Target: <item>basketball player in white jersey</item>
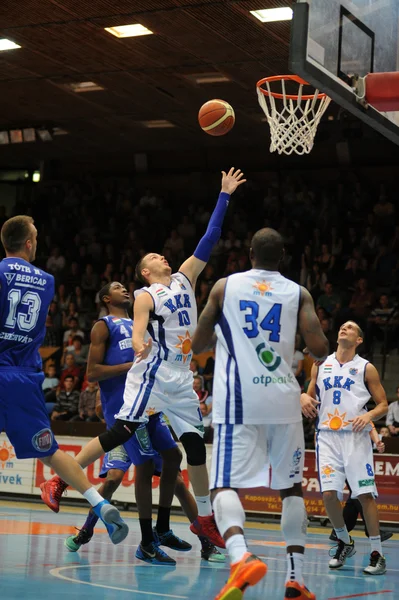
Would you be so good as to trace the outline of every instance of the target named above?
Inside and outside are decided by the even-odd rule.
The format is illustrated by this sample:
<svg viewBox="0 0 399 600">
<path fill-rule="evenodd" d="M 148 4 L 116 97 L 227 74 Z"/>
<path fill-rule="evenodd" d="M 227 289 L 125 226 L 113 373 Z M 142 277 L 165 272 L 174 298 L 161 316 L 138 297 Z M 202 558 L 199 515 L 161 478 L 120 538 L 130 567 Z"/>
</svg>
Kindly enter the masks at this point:
<svg viewBox="0 0 399 600">
<path fill-rule="evenodd" d="M 244 535 L 245 514 L 236 489 L 269 486 L 280 491 L 283 505 L 281 525 L 287 548 L 288 567 L 285 594 L 286 598 L 315 600 L 315 596 L 304 586 L 302 574 L 307 521 L 301 486 L 305 450 L 300 403 L 300 389 L 291 368 L 295 345 L 295 337 L 298 325 L 310 352 L 315 357 L 324 358 L 328 352 L 328 343 L 315 312 L 312 299 L 308 291 L 278 273 L 278 266 L 284 254 L 283 241 L 279 233 L 267 227 L 254 234 L 250 254 L 252 269 L 218 281 L 212 291 L 193 338 L 193 352 L 201 352 L 211 339 L 215 328 L 217 339 L 213 399 L 213 413 L 214 435 L 211 480 L 215 518 L 220 532 L 226 542 L 232 564 L 230 578 L 214 600 L 240 600 L 247 586 L 256 584 L 266 573 L 267 567 L 260 559 L 248 551 Z M 269 470 L 272 466 L 272 477 L 269 485 Z"/>
<path fill-rule="evenodd" d="M 245 180 L 241 171 L 232 169 L 227 173 L 222 172 L 221 192 L 205 233 L 194 252 L 181 266 L 178 273 L 174 274 L 165 258 L 158 253 L 148 253 L 139 262 L 136 268 L 136 274 L 145 287 L 135 292 L 133 339 L 135 361 L 127 377 L 124 395 L 124 403 L 112 427 L 86 445 L 76 459 L 83 468 L 103 454 L 124 443 L 133 435 L 140 423 L 147 422 L 150 416 L 162 412 L 167 416 L 173 429 L 185 448 L 187 456 L 188 470 L 198 507 L 198 518 L 190 527 L 193 533 L 207 537 L 215 546 L 224 547 L 224 542 L 217 530 L 211 507 L 205 445 L 203 440 L 204 430 L 197 394 L 193 391 L 193 375 L 189 368 L 192 356 L 191 339 L 197 323 L 197 311 L 194 291 L 197 279 L 210 257 L 212 249 L 220 237 L 223 220 L 228 207 L 230 196 Z M 174 477 L 176 481 L 179 467 L 177 463 Z"/>
<path fill-rule="evenodd" d="M 388 410 L 386 395 L 375 367 L 357 354 L 357 349 L 363 341 L 363 331 L 354 321 L 348 321 L 342 325 L 339 331 L 337 351 L 329 356 L 321 365 L 312 367 L 311 380 L 307 393 L 301 395 L 301 403 L 304 414 L 318 415 L 316 446 L 320 483 L 325 507 L 338 539 L 338 543 L 335 554 L 328 564 L 331 569 L 340 569 L 348 558 L 355 554 L 354 542 L 350 537 L 344 521 L 342 508 L 338 495 L 342 498 L 346 478 L 352 491 L 352 496 L 361 502 L 371 545 L 370 563 L 364 570 L 364 574 L 379 575 L 386 572 L 386 561 L 382 553 L 378 511 L 375 500 L 376 490 L 374 475 L 372 446 L 369 433 L 372 428 L 371 422 L 384 416 Z M 365 407 L 371 395 L 377 406 L 368 412 Z"/>
</svg>

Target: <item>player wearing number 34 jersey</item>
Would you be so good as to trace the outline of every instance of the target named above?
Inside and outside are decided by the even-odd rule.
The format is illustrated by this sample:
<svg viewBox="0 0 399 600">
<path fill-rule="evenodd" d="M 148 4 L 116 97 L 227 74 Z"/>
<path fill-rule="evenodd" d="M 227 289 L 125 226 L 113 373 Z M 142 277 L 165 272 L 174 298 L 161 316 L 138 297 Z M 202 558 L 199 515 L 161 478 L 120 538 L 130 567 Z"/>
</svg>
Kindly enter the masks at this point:
<svg viewBox="0 0 399 600">
<path fill-rule="evenodd" d="M 282 519 L 282 532 L 287 545 L 287 563 L 286 598 L 315 600 L 315 596 L 304 586 L 302 574 L 307 520 L 302 494 L 302 475 L 305 449 L 300 404 L 300 389 L 291 368 L 295 345 L 295 336 L 298 324 L 310 352 L 319 358 L 327 355 L 328 345 L 314 310 L 313 302 L 308 291 L 282 276 L 277 270 L 284 251 L 282 238 L 276 231 L 267 228 L 259 231 L 253 236 L 250 256 L 253 268 L 247 272 L 235 274 L 216 283 L 201 316 L 193 340 L 194 353 L 203 350 L 215 330 L 217 338 L 213 399 L 213 413 L 214 433 L 211 479 L 215 517 L 220 532 L 223 536 L 232 562 L 230 579 L 214 600 L 240 599 L 247 586 L 256 584 L 266 573 L 266 565 L 258 558 L 248 552 L 243 532 L 245 516 L 236 489 L 266 486 L 279 490 L 283 502 Z M 269 477 L 270 466 L 272 470 L 271 483 Z"/>
</svg>

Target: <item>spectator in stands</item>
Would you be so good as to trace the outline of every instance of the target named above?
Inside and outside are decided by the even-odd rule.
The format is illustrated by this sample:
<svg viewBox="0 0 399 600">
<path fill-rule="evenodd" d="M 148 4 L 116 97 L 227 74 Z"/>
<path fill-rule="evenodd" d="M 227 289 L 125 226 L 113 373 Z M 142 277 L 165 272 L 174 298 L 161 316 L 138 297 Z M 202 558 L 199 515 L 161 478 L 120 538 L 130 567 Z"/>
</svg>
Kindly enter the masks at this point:
<svg viewBox="0 0 399 600">
<path fill-rule="evenodd" d="M 319 263 L 314 263 L 309 274 L 307 278 L 306 286 L 312 296 L 314 301 L 316 302 L 319 296 L 324 292 L 327 281 L 327 275 L 321 271 Z"/>
<path fill-rule="evenodd" d="M 113 281 L 114 266 L 113 263 L 109 262 L 110 263 L 107 263 L 104 271 L 102 275 L 101 276 L 101 280 L 103 280 L 107 283 L 109 283 Z"/>
<path fill-rule="evenodd" d="M 93 296 L 98 287 L 98 275 L 94 271 L 92 264 L 88 263 L 86 266 L 85 271 L 82 277 L 81 284 L 82 289 L 87 292 L 91 292 Z"/>
<path fill-rule="evenodd" d="M 397 260 L 394 254 L 391 253 L 387 245 L 381 245 L 378 253 L 372 266 L 372 270 L 373 270 L 375 274 L 376 284 L 382 286 L 386 286 L 390 285 L 393 273 L 396 267 Z"/>
<path fill-rule="evenodd" d="M 382 192 L 378 201 L 373 208 L 373 212 L 378 219 L 385 222 L 393 216 L 395 211 L 394 206 L 391 202 L 389 202 L 385 194 Z"/>
<path fill-rule="evenodd" d="M 81 369 L 75 364 L 75 360 L 73 354 L 67 354 L 65 359 L 65 363 L 66 367 L 61 372 L 59 388 L 61 390 L 65 390 L 65 380 L 68 376 L 73 378 L 73 385 L 72 389 L 75 389 L 79 387 L 81 373 Z"/>
<path fill-rule="evenodd" d="M 72 341 L 75 336 L 80 336 L 84 341 L 84 331 L 80 330 L 78 325 L 78 321 L 76 317 L 71 317 L 68 322 L 69 329 L 66 330 L 63 337 L 63 343 L 64 347 L 72 345 Z"/>
<path fill-rule="evenodd" d="M 95 411 L 96 403 L 96 398 L 98 387 L 97 382 L 88 382 L 86 389 L 80 393 L 80 396 L 78 408 L 78 415 L 72 418 L 73 421 L 82 421 L 95 422 L 99 421 Z"/>
<path fill-rule="evenodd" d="M 331 329 L 331 324 L 330 319 L 326 318 L 328 317 L 324 317 L 320 319 L 320 322 L 323 332 L 327 339 L 329 343 L 329 349 L 330 353 L 334 352 L 336 348 L 337 340 L 337 336 Z"/>
<path fill-rule="evenodd" d="M 357 282 L 355 291 L 352 296 L 349 306 L 350 312 L 350 318 L 354 319 L 362 328 L 364 328 L 374 302 L 374 295 L 372 291 L 368 290 L 368 282 L 366 278 L 360 278 Z"/>
<path fill-rule="evenodd" d="M 399 437 L 399 400 L 394 401 L 389 404 L 388 412 L 386 418 L 386 424 L 392 437 Z M 396 395 L 399 396 L 399 386 L 396 391 Z"/>
<path fill-rule="evenodd" d="M 389 427 L 384 426 L 382 427 L 381 427 L 379 431 L 380 439 L 386 438 L 391 436 L 390 432 Z"/>
<path fill-rule="evenodd" d="M 79 319 L 79 315 L 75 302 L 71 301 L 68 305 L 67 309 L 63 314 L 63 328 L 67 328 L 70 321 L 70 319 L 74 319 L 78 320 Z"/>
<path fill-rule="evenodd" d="M 54 301 L 50 303 L 49 312 L 50 317 L 51 315 L 53 328 L 57 333 L 61 332 L 62 328 L 62 313 L 59 311 L 57 302 Z"/>
<path fill-rule="evenodd" d="M 71 296 L 71 300 L 75 303 L 77 311 L 79 314 L 88 312 L 93 309 L 93 305 L 88 295 L 83 293 L 81 286 L 76 286 Z"/>
<path fill-rule="evenodd" d="M 65 257 L 61 255 L 59 246 L 52 249 L 51 254 L 46 263 L 46 270 L 53 274 L 56 277 L 64 270 L 66 262 Z"/>
<path fill-rule="evenodd" d="M 83 341 L 80 335 L 75 335 L 72 340 L 72 344 L 66 347 L 64 353 L 64 364 L 67 354 L 71 354 L 74 358 L 75 364 L 81 368 L 86 366 L 88 355 L 88 347 L 83 345 Z"/>
<path fill-rule="evenodd" d="M 192 221 L 187 215 L 184 215 L 181 223 L 178 227 L 177 230 L 179 235 L 185 242 L 187 239 L 189 243 L 195 236 L 196 232 L 195 226 Z"/>
<path fill-rule="evenodd" d="M 199 373 L 199 368 L 198 361 L 195 359 L 191 359 L 190 366 L 191 367 L 189 367 L 192 372 L 194 377 L 198 375 Z"/>
<path fill-rule="evenodd" d="M 57 287 L 57 292 L 54 298 L 54 301 L 57 302 L 58 308 L 61 312 L 66 311 L 70 302 L 70 295 L 66 293 L 66 286 L 62 283 Z"/>
<path fill-rule="evenodd" d="M 331 253 L 327 244 L 322 244 L 321 249 L 321 253 L 316 259 L 320 267 L 321 271 L 329 275 L 333 269 L 335 264 L 335 258 Z"/>
<path fill-rule="evenodd" d="M 317 307 L 324 308 L 328 315 L 334 318 L 337 314 L 341 306 L 341 300 L 339 295 L 334 292 L 333 284 L 330 282 L 325 283 L 325 293 L 321 295 L 318 299 L 317 303 Z"/>
<path fill-rule="evenodd" d="M 70 266 L 69 270 L 67 272 L 64 276 L 64 282 L 68 290 L 73 289 L 78 285 L 80 285 L 80 279 L 81 279 L 79 270 L 79 266 L 77 262 L 73 261 Z"/>
<path fill-rule="evenodd" d="M 301 264 L 300 279 L 299 284 L 306 287 L 309 275 L 310 275 L 313 262 L 312 258 L 311 247 L 309 243 L 305 247 L 303 252 L 301 256 Z"/>
<path fill-rule="evenodd" d="M 197 304 L 198 314 L 200 314 L 203 309 L 204 308 L 208 298 L 211 289 L 209 285 L 206 281 L 202 280 L 201 280 L 199 285 L 199 289 L 196 295 L 196 300 Z"/>
<path fill-rule="evenodd" d="M 361 240 L 361 251 L 363 255 L 367 258 L 371 258 L 376 255 L 378 250 L 379 241 L 378 237 L 373 230 L 371 226 L 366 227 L 364 235 Z"/>
<path fill-rule="evenodd" d="M 177 264 L 179 261 L 183 260 L 184 242 L 182 237 L 178 235 L 177 229 L 173 229 L 170 234 L 169 238 L 166 239 L 164 247 L 164 252 L 169 250 L 172 260 L 172 262 Z"/>
<path fill-rule="evenodd" d="M 47 347 L 57 347 L 59 342 L 58 341 L 58 337 L 57 332 L 54 328 L 52 318 L 49 313 L 46 318 L 45 327 L 45 335 L 42 346 Z"/>
<path fill-rule="evenodd" d="M 54 365 L 49 365 L 46 372 L 44 380 L 42 384 L 42 388 L 44 395 L 46 403 L 46 408 L 49 414 L 51 414 L 53 410 L 55 402 L 55 396 L 57 388 L 59 384 L 59 379 L 56 375 L 56 369 Z"/>
<path fill-rule="evenodd" d="M 374 341 L 375 337 L 378 341 L 383 341 L 383 350 L 390 350 L 393 345 L 397 342 L 397 332 L 399 321 L 399 314 L 396 306 L 392 306 L 390 302 L 387 294 L 382 294 L 379 299 L 377 307 L 373 310 L 368 318 L 367 327 L 367 334 L 366 338 L 368 351 L 372 353 L 373 351 Z"/>
<path fill-rule="evenodd" d="M 57 399 L 51 417 L 52 420 L 57 420 L 68 421 L 77 416 L 78 415 L 79 393 L 74 387 L 74 377 L 71 375 L 67 375 L 64 380 L 64 388 L 58 391 L 56 395 Z"/>
</svg>

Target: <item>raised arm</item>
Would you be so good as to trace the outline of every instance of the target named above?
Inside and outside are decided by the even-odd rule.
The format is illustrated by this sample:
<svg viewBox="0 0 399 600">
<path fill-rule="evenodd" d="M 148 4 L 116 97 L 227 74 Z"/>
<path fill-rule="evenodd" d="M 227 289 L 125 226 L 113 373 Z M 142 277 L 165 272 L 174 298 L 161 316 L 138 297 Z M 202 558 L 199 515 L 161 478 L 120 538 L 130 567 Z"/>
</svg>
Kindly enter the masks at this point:
<svg viewBox="0 0 399 600">
<path fill-rule="evenodd" d="M 224 293 L 226 282 L 225 278 L 218 281 L 214 286 L 211 291 L 206 305 L 200 316 L 197 327 L 194 333 L 192 341 L 192 349 L 195 354 L 203 352 L 210 344 L 212 340 L 215 325 L 217 322 L 222 309 Z"/>
<path fill-rule="evenodd" d="M 199 275 L 205 267 L 210 257 L 213 248 L 220 238 L 221 234 L 221 229 L 228 206 L 231 194 L 235 191 L 238 186 L 246 182 L 241 171 L 231 168 L 227 174 L 222 170 L 222 180 L 221 191 L 215 208 L 212 214 L 206 231 L 195 250 L 193 255 L 182 264 L 179 269 L 190 281 L 194 288 Z"/>
<path fill-rule="evenodd" d="M 154 308 L 154 302 L 151 296 L 147 291 L 137 296 L 134 305 L 133 341 L 133 348 L 138 362 L 148 356 L 152 347 L 152 340 L 151 338 L 145 343 L 145 337 L 148 325 L 150 313 Z"/>
<path fill-rule="evenodd" d="M 373 420 L 377 420 L 386 415 L 388 411 L 388 404 L 385 391 L 381 383 L 378 372 L 374 365 L 367 363 L 365 371 L 365 381 L 372 397 L 376 404 L 375 408 L 362 415 L 355 418 L 352 423 L 352 427 L 353 431 L 362 431 L 366 425 L 367 425 Z"/>
<path fill-rule="evenodd" d="M 315 311 L 312 297 L 306 288 L 301 286 L 301 304 L 299 312 L 299 328 L 305 342 L 306 346 L 313 358 L 318 361 L 322 361 L 328 356 L 328 342 L 322 330 L 320 322 Z"/>
<path fill-rule="evenodd" d="M 106 349 L 106 345 L 109 338 L 109 331 L 107 325 L 103 320 L 99 320 L 93 327 L 91 333 L 91 341 L 89 351 L 87 366 L 87 377 L 90 382 L 102 381 L 128 372 L 133 363 L 131 362 L 118 365 L 107 365 L 103 364 Z"/>
</svg>

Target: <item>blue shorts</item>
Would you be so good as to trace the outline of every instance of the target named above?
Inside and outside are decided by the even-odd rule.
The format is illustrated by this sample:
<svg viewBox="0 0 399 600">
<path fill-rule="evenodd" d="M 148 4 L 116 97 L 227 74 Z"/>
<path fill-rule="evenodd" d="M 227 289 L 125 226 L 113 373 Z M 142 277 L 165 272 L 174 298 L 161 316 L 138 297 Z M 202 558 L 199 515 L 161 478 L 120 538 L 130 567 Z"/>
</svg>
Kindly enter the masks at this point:
<svg viewBox="0 0 399 600">
<path fill-rule="evenodd" d="M 112 469 L 117 469 L 126 472 L 132 464 L 138 466 L 150 460 L 153 460 L 155 473 L 159 475 L 162 469 L 162 458 L 159 453 L 177 446 L 166 423 L 162 414 L 159 413 L 150 417 L 149 421 L 140 425 L 136 431 L 134 436 L 125 444 L 114 449 L 106 454 L 103 461 L 100 477 L 106 477 L 107 472 Z"/>
<path fill-rule="evenodd" d="M 0 431 L 4 430 L 14 448 L 17 459 L 32 458 L 41 458 L 52 455 L 58 450 L 58 445 L 53 436 L 42 390 L 42 383 L 44 379 L 44 373 L 29 369 L 8 368 L 0 367 Z"/>
</svg>

